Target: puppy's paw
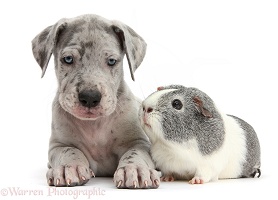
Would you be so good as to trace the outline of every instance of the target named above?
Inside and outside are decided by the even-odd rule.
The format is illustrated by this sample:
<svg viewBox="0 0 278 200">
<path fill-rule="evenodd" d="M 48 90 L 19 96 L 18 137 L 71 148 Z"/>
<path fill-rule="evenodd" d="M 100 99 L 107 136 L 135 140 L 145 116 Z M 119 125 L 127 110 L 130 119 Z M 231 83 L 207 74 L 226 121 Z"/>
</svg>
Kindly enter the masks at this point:
<svg viewBox="0 0 278 200">
<path fill-rule="evenodd" d="M 204 182 L 204 180 L 203 179 L 198 177 L 196 177 L 192 178 L 189 182 L 191 184 L 203 184 Z"/>
<path fill-rule="evenodd" d="M 50 168 L 47 173 L 46 175 L 49 187 L 50 186 L 54 186 L 58 187 L 67 186 L 72 186 L 83 185 L 88 182 L 91 177 L 95 174 L 88 168 L 84 166 L 77 165 L 77 166 L 66 165 L 64 166 L 59 166 L 55 168 Z"/>
<path fill-rule="evenodd" d="M 161 173 L 157 171 L 154 169 L 149 169 L 148 167 L 142 166 L 138 166 L 133 164 L 129 164 L 124 167 L 118 168 L 114 174 L 114 182 L 117 188 L 158 188 L 160 184 L 160 179 Z"/>
</svg>

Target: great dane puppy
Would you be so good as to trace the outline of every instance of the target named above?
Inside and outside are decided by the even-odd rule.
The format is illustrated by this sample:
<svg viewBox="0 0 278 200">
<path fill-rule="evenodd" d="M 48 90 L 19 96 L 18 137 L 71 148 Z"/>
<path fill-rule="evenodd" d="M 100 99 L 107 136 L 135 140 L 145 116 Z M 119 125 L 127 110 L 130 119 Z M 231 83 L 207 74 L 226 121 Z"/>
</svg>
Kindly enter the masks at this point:
<svg viewBox="0 0 278 200">
<path fill-rule="evenodd" d="M 49 159 L 47 177 L 48 184 L 52 186 L 70 186 L 83 185 L 93 176 L 112 176 L 117 188 L 157 188 L 160 183 L 160 173 L 155 168 L 149 153 L 150 143 L 139 123 L 138 112 L 140 101 L 132 93 L 123 78 L 123 59 L 126 54 L 132 78 L 134 79 L 133 73 L 141 63 L 145 55 L 146 49 L 146 43 L 137 33 L 128 26 L 118 21 L 111 21 L 96 15 L 83 15 L 73 18 L 60 20 L 55 24 L 46 28 L 32 40 L 32 48 L 34 56 L 42 70 L 42 77 L 45 72 L 52 53 L 54 55 L 55 69 L 58 82 L 58 90 L 53 102 L 52 114 L 52 132 L 49 145 Z"/>
</svg>

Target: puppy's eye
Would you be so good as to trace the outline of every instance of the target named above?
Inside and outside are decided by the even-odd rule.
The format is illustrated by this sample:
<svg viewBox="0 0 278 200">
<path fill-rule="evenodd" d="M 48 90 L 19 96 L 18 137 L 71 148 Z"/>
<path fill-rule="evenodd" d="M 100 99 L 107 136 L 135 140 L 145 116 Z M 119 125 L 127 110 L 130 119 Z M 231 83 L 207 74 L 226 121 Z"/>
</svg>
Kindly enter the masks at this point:
<svg viewBox="0 0 278 200">
<path fill-rule="evenodd" d="M 183 106 L 182 102 L 178 99 L 174 99 L 172 102 L 172 107 L 176 109 L 177 110 L 181 110 L 181 109 Z"/>
<path fill-rule="evenodd" d="M 69 64 L 73 64 L 73 60 L 74 60 L 72 56 L 65 56 L 63 59 L 65 63 Z"/>
<path fill-rule="evenodd" d="M 117 60 L 112 58 L 109 58 L 107 62 L 107 65 L 110 66 L 114 66 L 116 64 Z"/>
</svg>

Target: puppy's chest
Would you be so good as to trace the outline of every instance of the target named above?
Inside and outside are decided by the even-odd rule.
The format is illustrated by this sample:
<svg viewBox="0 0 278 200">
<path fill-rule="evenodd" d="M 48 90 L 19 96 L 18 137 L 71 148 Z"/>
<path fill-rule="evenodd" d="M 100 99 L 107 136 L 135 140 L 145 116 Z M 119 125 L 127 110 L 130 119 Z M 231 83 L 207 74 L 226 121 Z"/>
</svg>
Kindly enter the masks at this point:
<svg viewBox="0 0 278 200">
<path fill-rule="evenodd" d="M 90 153 L 90 156 L 96 161 L 106 160 L 110 158 L 113 151 L 113 146 L 114 148 L 116 137 L 117 139 L 116 135 L 112 129 L 107 126 L 98 127 L 92 126 L 83 126 L 80 130 L 80 137 L 79 137 L 81 144 L 81 148 L 84 148 L 85 151 Z"/>
</svg>

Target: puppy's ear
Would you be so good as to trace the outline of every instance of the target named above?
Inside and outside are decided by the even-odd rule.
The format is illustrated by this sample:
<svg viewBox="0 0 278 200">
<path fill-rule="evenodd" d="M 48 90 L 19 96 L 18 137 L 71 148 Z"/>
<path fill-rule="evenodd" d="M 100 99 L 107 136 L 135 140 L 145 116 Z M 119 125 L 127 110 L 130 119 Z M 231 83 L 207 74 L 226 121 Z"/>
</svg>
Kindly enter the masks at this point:
<svg viewBox="0 0 278 200">
<path fill-rule="evenodd" d="M 197 110 L 204 116 L 210 118 L 212 118 L 213 117 L 211 113 L 204 107 L 203 102 L 198 96 L 194 96 L 196 97 L 193 97 L 193 101 Z"/>
<path fill-rule="evenodd" d="M 41 68 L 42 69 L 42 73 L 41 77 L 45 76 L 44 75 L 54 48 L 56 44 L 59 33 L 65 28 L 66 24 L 65 19 L 61 19 L 55 24 L 46 28 L 40 33 L 32 40 L 32 48 L 33 54 L 37 62 Z"/>
<path fill-rule="evenodd" d="M 131 75 L 133 81 L 135 80 L 134 75 L 135 70 L 137 69 L 143 60 L 145 55 L 146 51 L 147 44 L 146 43 L 141 36 L 140 36 L 132 29 L 128 26 L 118 21 L 113 21 L 112 23 L 112 27 L 114 31 L 118 37 L 124 50 L 125 51 L 129 66 Z"/>
</svg>

